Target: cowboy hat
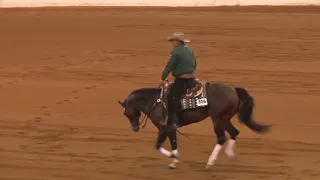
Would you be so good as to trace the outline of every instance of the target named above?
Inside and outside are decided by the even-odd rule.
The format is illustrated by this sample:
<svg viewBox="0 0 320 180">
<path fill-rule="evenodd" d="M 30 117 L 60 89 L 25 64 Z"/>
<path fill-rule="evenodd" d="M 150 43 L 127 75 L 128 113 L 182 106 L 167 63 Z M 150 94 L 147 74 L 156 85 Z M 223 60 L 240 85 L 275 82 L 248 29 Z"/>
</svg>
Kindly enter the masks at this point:
<svg viewBox="0 0 320 180">
<path fill-rule="evenodd" d="M 190 40 L 189 39 L 185 39 L 184 34 L 184 33 L 179 32 L 175 32 L 174 34 L 168 37 L 168 41 L 174 41 L 175 40 L 183 42 L 190 42 Z"/>
</svg>

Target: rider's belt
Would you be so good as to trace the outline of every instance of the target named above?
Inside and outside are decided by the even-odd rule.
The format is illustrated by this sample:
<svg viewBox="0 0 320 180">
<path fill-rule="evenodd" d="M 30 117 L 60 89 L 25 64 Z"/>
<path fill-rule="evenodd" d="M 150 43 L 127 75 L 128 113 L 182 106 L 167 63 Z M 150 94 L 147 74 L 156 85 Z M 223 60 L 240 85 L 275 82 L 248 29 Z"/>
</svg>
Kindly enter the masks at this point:
<svg viewBox="0 0 320 180">
<path fill-rule="evenodd" d="M 196 77 L 194 75 L 194 73 L 189 73 L 191 74 L 182 74 L 176 77 L 177 78 L 183 78 L 188 79 Z"/>
</svg>

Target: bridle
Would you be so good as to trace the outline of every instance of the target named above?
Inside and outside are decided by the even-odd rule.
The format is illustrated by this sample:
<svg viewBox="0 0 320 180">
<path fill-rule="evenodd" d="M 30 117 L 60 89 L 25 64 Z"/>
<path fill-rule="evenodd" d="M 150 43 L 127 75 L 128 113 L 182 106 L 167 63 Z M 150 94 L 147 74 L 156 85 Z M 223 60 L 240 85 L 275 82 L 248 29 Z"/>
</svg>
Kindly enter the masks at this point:
<svg viewBox="0 0 320 180">
<path fill-rule="evenodd" d="M 164 86 L 160 86 L 161 91 L 160 94 L 159 98 L 157 99 L 155 103 L 153 103 L 153 104 L 149 110 L 148 109 L 146 114 L 145 112 L 144 118 L 143 116 L 142 121 L 139 122 L 139 126 L 142 128 L 145 128 L 147 123 L 148 118 L 150 114 L 158 105 L 159 104 L 163 104 L 161 105 L 165 108 L 163 109 L 167 109 L 166 102 L 165 104 L 164 98 L 164 94 L 165 90 Z M 182 133 L 177 129 L 176 130 L 177 132 L 188 139 L 190 139 L 189 137 Z M 163 110 L 163 116 L 165 117 L 165 121 L 169 120 L 168 119 L 168 116 L 166 112 L 165 114 Z M 167 79 L 166 81 L 170 83 Z M 140 126 L 141 125 L 143 126 Z"/>
<path fill-rule="evenodd" d="M 143 120 L 139 122 L 139 126 L 140 125 L 142 124 L 141 128 L 144 128 L 146 126 L 148 118 L 150 114 L 158 105 L 158 104 L 162 104 L 165 110 L 167 108 L 166 104 L 164 100 L 164 91 L 165 91 L 163 86 L 160 87 L 161 90 L 159 98 L 157 99 L 147 111 L 144 115 L 145 116 L 141 119 Z M 165 116 L 166 122 L 168 118 L 168 115 L 165 113 L 163 113 L 164 118 Z"/>
</svg>

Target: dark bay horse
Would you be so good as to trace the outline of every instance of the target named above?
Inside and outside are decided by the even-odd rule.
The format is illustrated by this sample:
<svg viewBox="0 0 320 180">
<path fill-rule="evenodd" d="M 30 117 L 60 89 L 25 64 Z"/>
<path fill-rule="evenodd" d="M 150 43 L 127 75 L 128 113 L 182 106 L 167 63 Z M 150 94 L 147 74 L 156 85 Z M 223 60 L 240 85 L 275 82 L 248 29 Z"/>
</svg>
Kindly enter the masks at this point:
<svg viewBox="0 0 320 180">
<path fill-rule="evenodd" d="M 230 139 L 225 150 L 226 154 L 230 157 L 234 157 L 235 153 L 234 152 L 235 140 L 239 133 L 239 131 L 232 125 L 231 120 L 234 115 L 238 114 L 239 121 L 244 124 L 256 133 L 262 133 L 266 132 L 270 129 L 270 125 L 264 125 L 256 123 L 253 119 L 252 116 L 254 105 L 254 100 L 244 88 L 234 88 L 228 85 L 216 83 L 208 83 L 205 89 L 207 98 L 207 106 L 184 110 L 181 111 L 179 120 L 183 126 L 199 122 L 209 117 L 212 119 L 214 130 L 217 137 L 217 143 L 210 156 L 207 163 L 207 168 L 211 167 L 214 164 L 223 145 L 227 140 L 225 134 L 226 130 L 230 135 Z M 155 126 L 159 129 L 157 141 L 155 147 L 164 155 L 170 158 L 173 158 L 173 162 L 169 166 L 170 169 L 174 169 L 179 161 L 179 155 L 177 145 L 177 130 L 169 131 L 162 130 L 160 123 L 160 120 L 166 119 L 167 111 L 163 94 L 164 88 L 143 88 L 135 90 L 122 102 L 118 101 L 123 108 L 123 113 L 129 120 L 133 131 L 138 132 L 141 124 L 139 120 L 142 112 L 147 115 Z M 169 138 L 172 150 L 172 153 L 161 146 L 167 137 Z"/>
</svg>

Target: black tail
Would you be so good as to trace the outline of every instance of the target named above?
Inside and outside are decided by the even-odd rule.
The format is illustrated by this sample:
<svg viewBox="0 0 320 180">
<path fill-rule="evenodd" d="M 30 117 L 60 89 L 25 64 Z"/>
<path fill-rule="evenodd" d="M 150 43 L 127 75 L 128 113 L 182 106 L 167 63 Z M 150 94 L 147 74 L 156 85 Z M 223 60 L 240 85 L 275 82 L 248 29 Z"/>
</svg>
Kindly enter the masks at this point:
<svg viewBox="0 0 320 180">
<path fill-rule="evenodd" d="M 254 100 L 244 88 L 235 88 L 236 91 L 241 102 L 240 109 L 239 107 L 238 115 L 240 122 L 245 124 L 248 127 L 255 132 L 259 133 L 263 133 L 268 132 L 271 126 L 269 125 L 264 125 L 257 123 L 252 119 L 252 115 L 254 106 Z"/>
</svg>

